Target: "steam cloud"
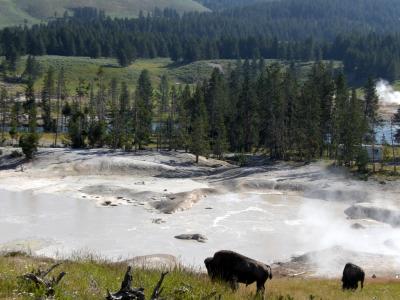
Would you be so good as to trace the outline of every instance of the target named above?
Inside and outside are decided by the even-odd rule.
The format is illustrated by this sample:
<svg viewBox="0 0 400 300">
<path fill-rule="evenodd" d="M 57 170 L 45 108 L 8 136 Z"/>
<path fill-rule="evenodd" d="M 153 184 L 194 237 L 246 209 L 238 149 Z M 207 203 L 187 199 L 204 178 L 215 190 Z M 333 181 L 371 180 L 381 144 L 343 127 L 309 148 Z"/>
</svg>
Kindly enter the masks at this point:
<svg viewBox="0 0 400 300">
<path fill-rule="evenodd" d="M 399 91 L 395 91 L 393 87 L 388 82 L 384 80 L 379 80 L 381 81 L 378 81 L 376 86 L 377 92 L 381 102 L 385 105 L 400 105 L 400 93 Z"/>
</svg>

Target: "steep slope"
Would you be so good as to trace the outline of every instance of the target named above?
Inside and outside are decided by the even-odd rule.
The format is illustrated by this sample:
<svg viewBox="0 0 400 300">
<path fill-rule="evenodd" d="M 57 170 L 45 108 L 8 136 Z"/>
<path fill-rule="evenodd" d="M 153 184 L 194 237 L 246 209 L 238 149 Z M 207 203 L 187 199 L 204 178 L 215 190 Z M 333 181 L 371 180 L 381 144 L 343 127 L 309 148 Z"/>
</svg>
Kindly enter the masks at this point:
<svg viewBox="0 0 400 300">
<path fill-rule="evenodd" d="M 146 12 L 151 11 L 156 7 L 161 8 L 172 8 L 179 12 L 192 11 L 204 11 L 208 9 L 193 0 L 148 0 L 144 1 L 140 0 L 0 0 L 0 27 L 23 24 L 26 19 L 30 23 L 36 23 L 54 16 L 55 13 L 61 15 L 70 8 L 79 7 L 95 7 L 104 11 L 111 16 L 126 17 L 136 17 L 140 11 Z"/>
</svg>

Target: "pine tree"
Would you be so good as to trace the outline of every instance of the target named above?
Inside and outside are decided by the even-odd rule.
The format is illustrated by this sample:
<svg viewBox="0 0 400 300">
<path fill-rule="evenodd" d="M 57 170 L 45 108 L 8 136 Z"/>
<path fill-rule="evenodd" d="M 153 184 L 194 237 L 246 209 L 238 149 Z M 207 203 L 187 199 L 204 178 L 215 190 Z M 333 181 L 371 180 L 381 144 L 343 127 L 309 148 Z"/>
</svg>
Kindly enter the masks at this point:
<svg viewBox="0 0 400 300">
<path fill-rule="evenodd" d="M 39 76 L 41 71 L 41 67 L 34 56 L 29 55 L 27 58 L 24 72 L 23 72 L 22 77 L 25 81 L 29 81 L 27 80 L 32 79 L 34 82 Z"/>
<path fill-rule="evenodd" d="M 22 135 L 20 138 L 19 144 L 24 154 L 27 159 L 32 159 L 37 151 L 39 139 L 37 132 L 37 112 L 35 94 L 34 88 L 34 84 L 32 80 L 29 80 L 25 91 L 26 103 L 25 108 L 28 114 L 29 132 Z"/>
<path fill-rule="evenodd" d="M 117 149 L 119 145 L 119 141 L 118 143 L 120 137 L 121 127 L 119 116 L 119 109 L 118 104 L 119 106 L 118 95 L 118 83 L 115 77 L 111 81 L 109 93 L 110 99 L 109 107 L 110 113 L 110 127 L 109 139 L 112 149 Z"/>
<path fill-rule="evenodd" d="M 85 148 L 88 129 L 87 131 L 87 122 L 86 118 L 87 110 L 82 109 L 83 100 L 87 93 L 88 88 L 85 84 L 85 82 L 83 79 L 79 79 L 78 85 L 76 89 L 76 96 L 71 106 L 70 107 L 68 127 L 68 134 L 71 144 L 71 148 Z"/>
<path fill-rule="evenodd" d="M 54 70 L 51 66 L 47 71 L 44 78 L 41 99 L 41 104 L 43 124 L 43 129 L 47 132 L 54 131 L 55 123 L 51 116 L 52 111 L 51 106 L 51 102 L 55 95 L 55 87 Z"/>
<path fill-rule="evenodd" d="M 208 124 L 206 107 L 204 101 L 204 96 L 202 88 L 198 85 L 194 94 L 191 100 L 191 106 L 190 127 L 189 131 L 190 137 L 189 148 L 190 152 L 194 154 L 196 158 L 196 163 L 198 163 L 200 155 L 204 156 L 208 156 L 209 152 Z"/>
<path fill-rule="evenodd" d="M 62 66 L 58 74 L 57 82 L 56 95 L 57 99 L 56 108 L 55 132 L 55 136 L 54 145 L 57 146 L 60 128 L 60 126 L 62 130 L 62 124 L 60 124 L 60 120 L 61 110 L 67 98 L 67 91 L 65 77 L 65 72 L 63 67 Z"/>
<path fill-rule="evenodd" d="M 205 99 L 205 103 L 207 108 L 210 134 L 209 132 L 212 153 L 221 159 L 228 147 L 227 140 L 227 133 L 225 123 L 227 103 L 227 89 L 224 77 L 218 68 L 215 68 L 213 72 L 206 88 Z"/>
<path fill-rule="evenodd" d="M 168 126 L 166 116 L 169 111 L 169 86 L 167 77 L 164 74 L 161 79 L 159 90 L 160 94 L 158 98 L 159 98 L 158 109 L 158 125 L 157 144 L 157 149 L 162 150 L 165 144 L 165 139 L 168 134 L 167 129 L 168 131 Z"/>
<path fill-rule="evenodd" d="M 241 125 L 238 129 L 238 135 L 237 137 L 238 141 L 239 151 L 243 152 L 248 152 L 252 151 L 253 146 L 258 145 L 258 107 L 257 98 L 255 92 L 254 83 L 251 77 L 250 63 L 246 61 L 243 67 L 244 71 L 244 77 L 237 105 L 237 117 L 236 122 Z"/>
<path fill-rule="evenodd" d="M 138 80 L 135 96 L 135 138 L 134 142 L 138 149 L 142 149 L 144 145 L 148 144 L 150 141 L 152 130 L 152 113 L 153 105 L 152 100 L 153 94 L 153 90 L 150 79 L 149 73 L 147 70 L 143 70 Z"/>
<path fill-rule="evenodd" d="M 343 74 L 339 74 L 336 80 L 335 101 L 333 111 L 333 127 L 332 142 L 334 150 L 334 158 L 340 162 L 342 162 L 343 154 L 341 150 L 343 146 L 343 131 L 348 124 L 346 124 L 346 105 L 349 96 L 348 89 L 345 78 Z"/>
<path fill-rule="evenodd" d="M 14 141 L 18 140 L 18 132 L 20 125 L 19 119 L 20 111 L 20 103 L 14 100 L 16 99 L 12 98 L 11 101 L 11 109 L 10 124 L 10 128 L 9 133 L 14 145 Z"/>
<path fill-rule="evenodd" d="M 380 122 L 378 113 L 379 105 L 379 98 L 377 94 L 375 81 L 371 78 L 369 78 L 364 88 L 364 92 L 365 96 L 364 97 L 365 101 L 364 118 L 366 125 L 368 129 L 367 142 L 371 142 L 372 146 L 372 156 L 373 172 L 375 172 L 375 157 L 376 129 Z"/>
<path fill-rule="evenodd" d="M 361 142 L 364 135 L 363 122 L 362 105 L 360 101 L 357 97 L 355 89 L 353 89 L 352 94 L 349 100 L 346 104 L 344 124 L 346 124 L 343 129 L 343 142 L 342 155 L 344 163 L 349 167 L 362 150 Z"/>
<path fill-rule="evenodd" d="M 188 150 L 190 142 L 189 143 L 190 138 L 189 131 L 190 123 L 190 119 L 191 99 L 191 92 L 190 88 L 187 84 L 184 89 L 179 91 L 177 99 L 177 109 L 176 107 L 177 117 L 176 123 L 173 127 L 174 131 L 173 136 L 173 148 L 176 150 L 181 149 Z"/>
</svg>

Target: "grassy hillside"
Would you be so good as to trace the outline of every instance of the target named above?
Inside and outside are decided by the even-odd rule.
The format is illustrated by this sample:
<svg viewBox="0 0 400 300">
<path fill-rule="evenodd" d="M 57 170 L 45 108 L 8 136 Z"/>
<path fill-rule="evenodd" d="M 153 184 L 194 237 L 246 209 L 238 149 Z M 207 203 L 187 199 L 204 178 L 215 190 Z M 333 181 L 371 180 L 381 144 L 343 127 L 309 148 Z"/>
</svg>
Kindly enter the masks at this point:
<svg viewBox="0 0 400 300">
<path fill-rule="evenodd" d="M 183 65 L 174 64 L 169 58 L 139 59 L 129 66 L 125 68 L 120 67 L 115 59 L 109 58 L 92 59 L 85 57 L 42 56 L 36 58 L 40 64 L 42 69 L 42 76 L 36 81 L 36 89 L 39 90 L 42 84 L 44 72 L 51 66 L 58 71 L 62 66 L 66 72 L 67 87 L 71 94 L 75 91 L 79 78 L 83 78 L 87 83 L 95 78 L 100 67 L 102 67 L 104 72 L 106 81 L 110 81 L 113 77 L 120 81 L 126 81 L 131 88 L 135 86 L 140 73 L 144 69 L 149 70 L 153 84 L 157 87 L 162 75 L 167 75 L 171 84 L 192 84 L 209 78 L 214 68 L 217 67 L 224 71 L 228 70 L 231 66 L 233 69 L 237 61 L 233 60 L 205 60 Z M 299 70 L 302 77 L 306 76 L 313 62 L 305 62 L 299 64 Z M 25 56 L 19 61 L 18 73 L 22 73 L 25 66 Z M 20 85 L 14 85 L 15 90 L 23 91 L 24 87 Z M 278 61 L 276 60 L 266 60 L 267 65 Z M 337 62 L 334 66 L 339 67 L 341 63 Z"/>
<path fill-rule="evenodd" d="M 54 16 L 55 12 L 59 15 L 63 14 L 66 9 L 77 7 L 95 7 L 106 11 L 106 13 L 112 16 L 125 17 L 136 17 L 141 10 L 145 12 L 152 11 L 156 6 L 162 9 L 167 7 L 175 9 L 179 12 L 192 11 L 203 11 L 208 9 L 193 0 L 148 0 L 144 1 L 140 0 L 0 0 L 0 27 L 23 24 L 25 19 L 30 23 L 37 23 L 42 20 L 46 20 Z"/>
<path fill-rule="evenodd" d="M 274 278 L 267 282 L 267 298 L 273 300 L 338 300 L 365 300 L 369 299 L 392 300 L 400 298 L 400 287 L 398 280 L 374 279 L 367 279 L 365 290 L 353 292 L 342 292 L 339 279 L 330 279 Z M 105 262 L 98 262 L 91 260 L 79 260 L 75 261 L 66 261 L 50 275 L 57 276 L 57 272 L 66 271 L 67 274 L 56 290 L 56 299 L 62 300 L 71 299 L 103 299 L 107 289 L 114 291 L 119 289 L 121 281 L 126 270 L 126 264 L 113 264 Z M 248 287 L 242 285 L 237 293 L 232 293 L 226 285 L 218 283 L 212 284 L 206 275 L 188 271 L 174 270 L 165 278 L 163 295 L 165 299 L 211 299 L 204 297 L 214 292 L 225 300 L 239 300 L 254 299 L 255 288 L 254 284 Z M 33 258 L 24 256 L 8 257 L 2 256 L 0 260 L 0 299 L 34 299 L 41 293 L 33 287 L 18 279 L 19 275 L 29 272 L 39 266 L 44 269 L 55 262 L 48 259 Z M 148 298 L 159 278 L 161 272 L 141 269 L 135 269 L 133 275 L 133 285 L 145 287 L 145 292 Z"/>
</svg>

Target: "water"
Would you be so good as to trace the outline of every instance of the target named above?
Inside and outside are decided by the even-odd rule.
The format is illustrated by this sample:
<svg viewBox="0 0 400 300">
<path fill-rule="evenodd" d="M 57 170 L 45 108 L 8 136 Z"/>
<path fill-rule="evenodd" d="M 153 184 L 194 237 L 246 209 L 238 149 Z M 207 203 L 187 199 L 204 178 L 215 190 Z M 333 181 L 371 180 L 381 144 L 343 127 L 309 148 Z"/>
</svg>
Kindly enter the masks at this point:
<svg viewBox="0 0 400 300">
<path fill-rule="evenodd" d="M 295 195 L 279 194 L 230 194 L 223 196 L 207 198 L 189 210 L 171 215 L 167 215 L 146 211 L 143 207 L 125 206 L 109 208 L 96 207 L 90 200 L 57 197 L 52 195 L 38 195 L 0 191 L 0 249 L 12 249 L 17 244 L 30 247 L 34 254 L 59 257 L 90 253 L 115 260 L 160 253 L 176 255 L 183 263 L 194 266 L 201 266 L 204 258 L 221 249 L 234 250 L 266 262 L 287 260 L 293 255 L 327 248 L 338 245 L 351 250 L 385 254 L 395 254 L 399 250 L 392 247 L 400 240 L 399 230 L 383 225 L 374 225 L 361 232 L 350 228 L 352 221 L 346 219 L 344 211 L 348 206 L 343 203 L 303 198 Z M 177 240 L 173 236 L 185 233 L 202 233 L 208 238 L 207 243 Z M 166 222 L 162 224 L 151 223 L 154 218 L 161 218 Z M 387 247 L 387 240 L 392 241 Z"/>
</svg>

